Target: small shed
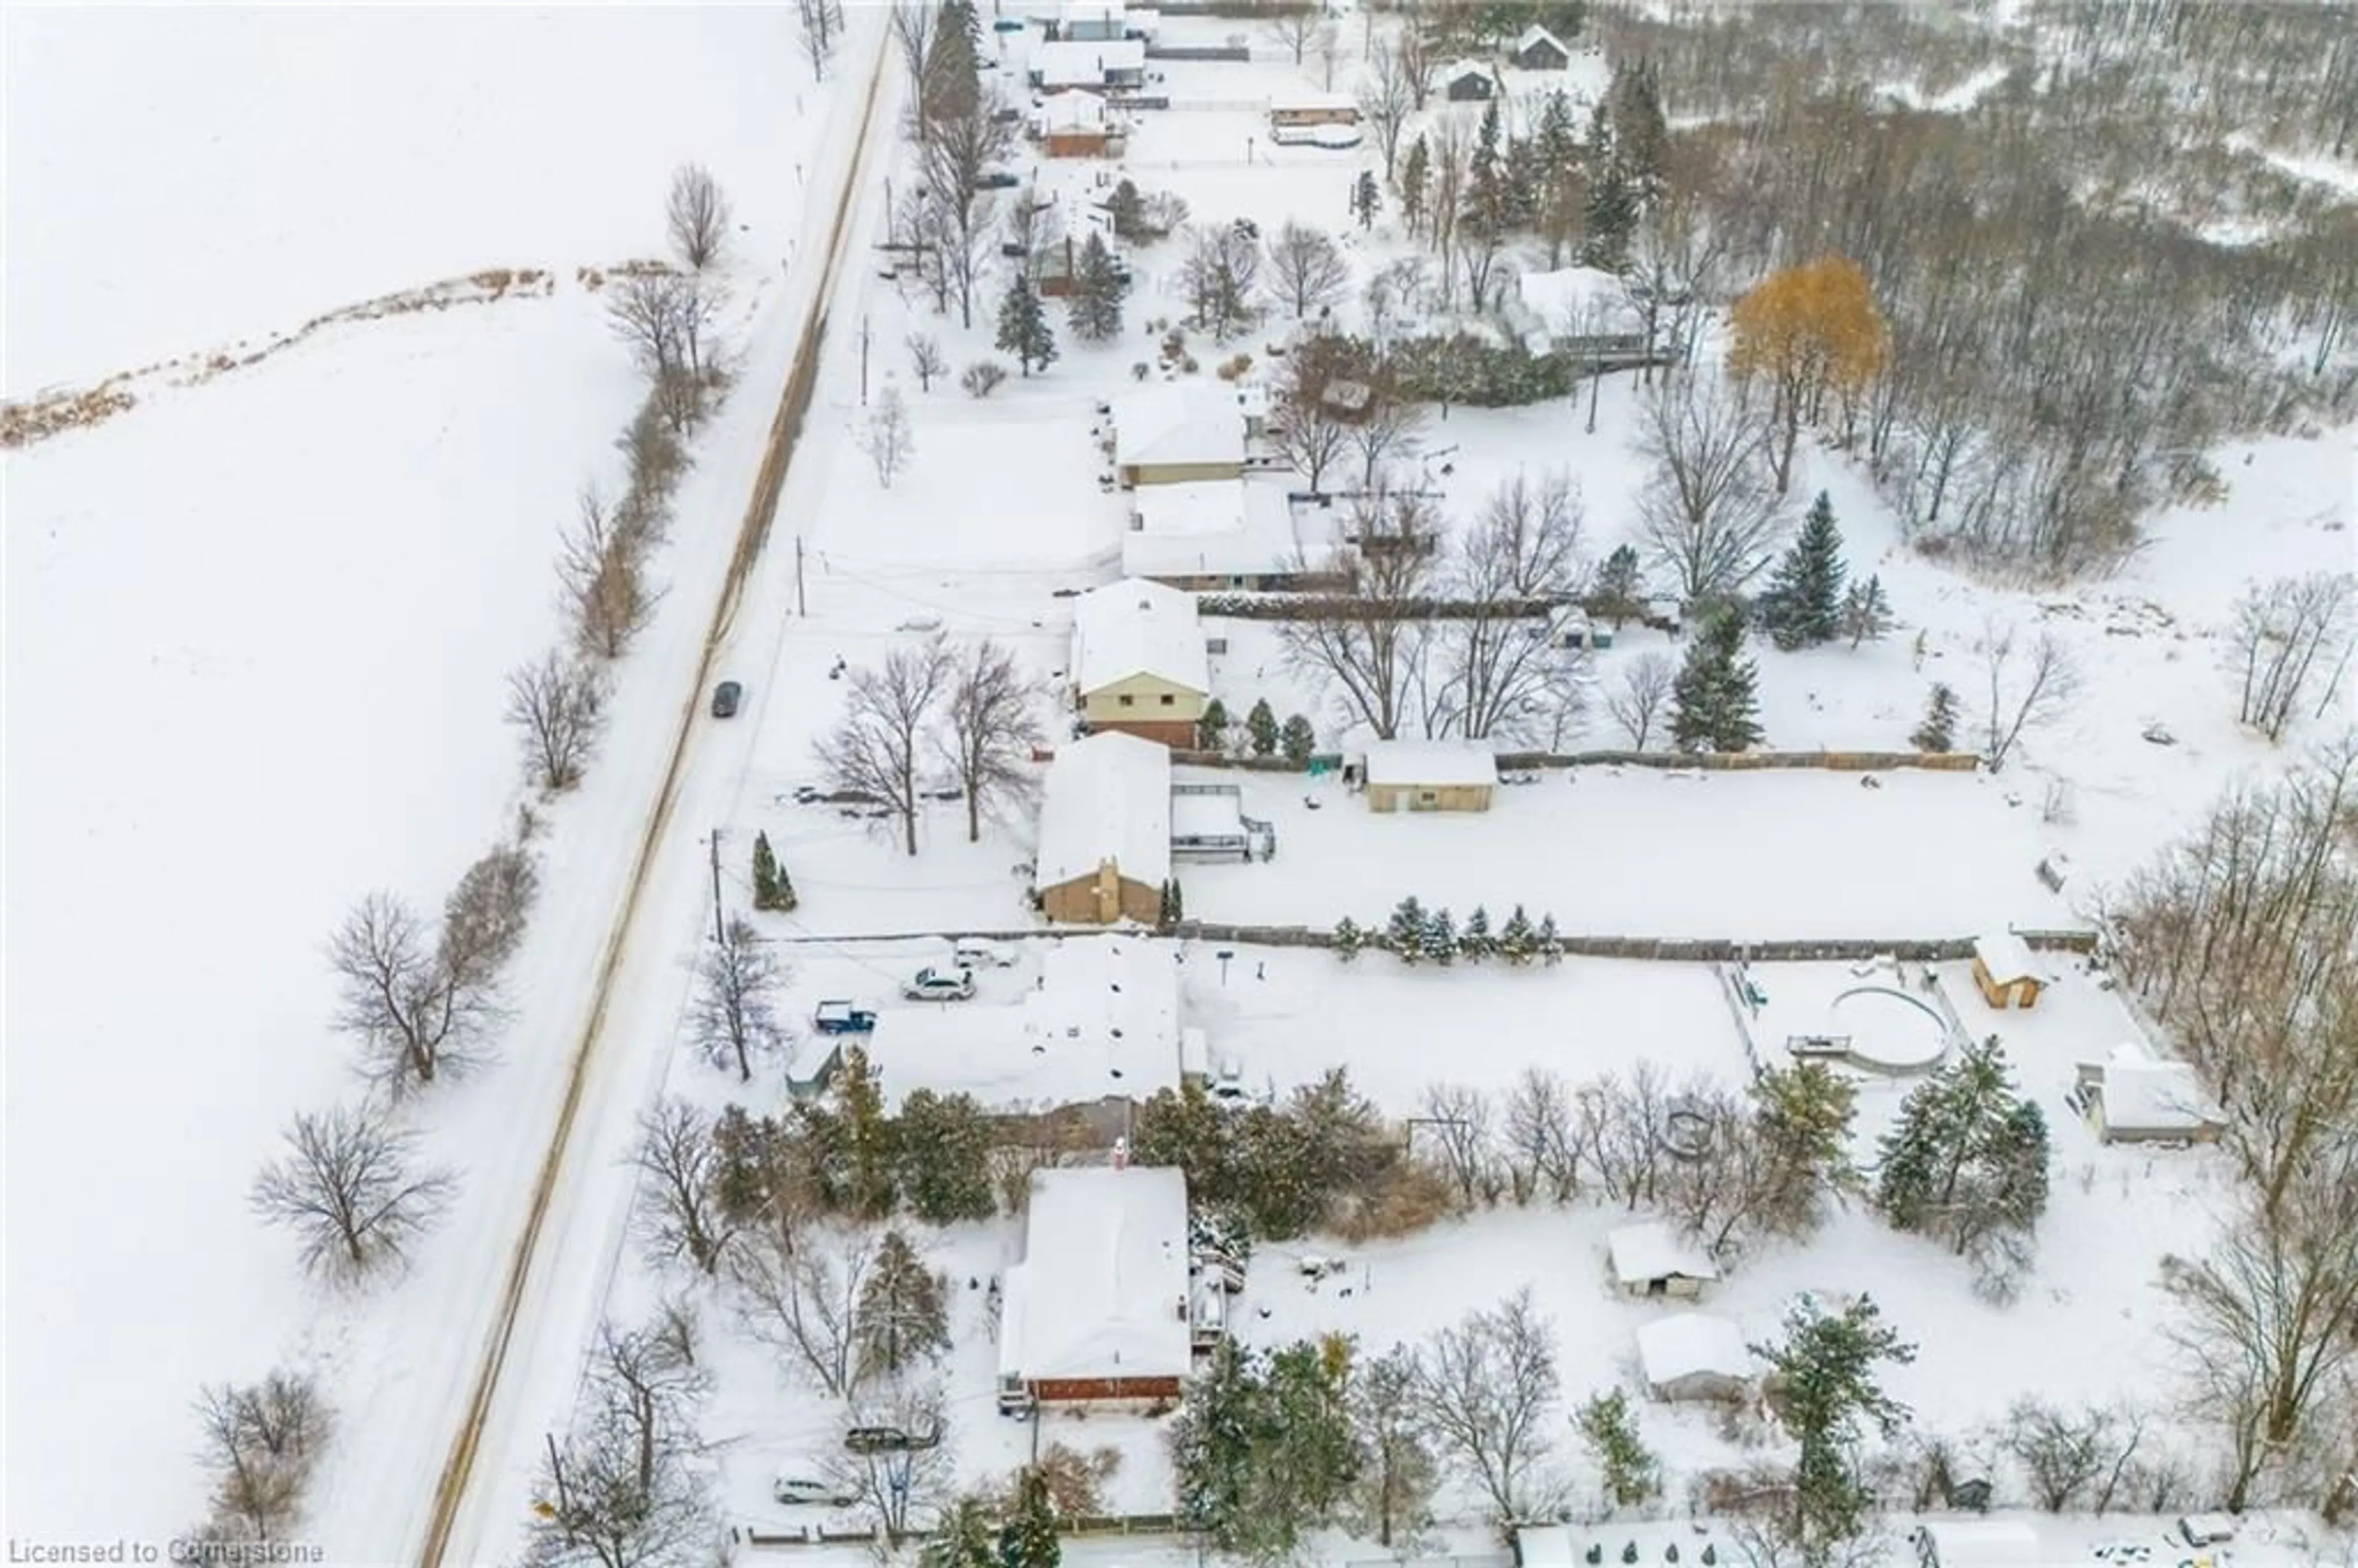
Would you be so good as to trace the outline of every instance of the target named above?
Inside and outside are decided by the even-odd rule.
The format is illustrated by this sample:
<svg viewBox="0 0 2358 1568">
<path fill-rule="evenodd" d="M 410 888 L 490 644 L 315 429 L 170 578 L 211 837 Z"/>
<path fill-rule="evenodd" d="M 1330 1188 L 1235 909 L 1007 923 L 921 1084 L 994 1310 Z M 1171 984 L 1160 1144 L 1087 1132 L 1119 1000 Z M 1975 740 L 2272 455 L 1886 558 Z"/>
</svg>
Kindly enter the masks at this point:
<svg viewBox="0 0 2358 1568">
<path fill-rule="evenodd" d="M 1665 1401 L 1732 1401 L 1741 1398 L 1751 1382 L 1751 1356 L 1739 1329 L 1732 1320 L 1707 1314 L 1691 1312 L 1673 1314 L 1642 1325 L 1638 1332 L 1638 1347 L 1646 1385 L 1651 1397 Z"/>
<path fill-rule="evenodd" d="M 1523 29 L 1509 55 L 1515 65 L 1526 70 L 1543 71 L 1562 70 L 1568 68 L 1572 57 L 1569 49 L 1544 27 L 1535 23 Z"/>
<path fill-rule="evenodd" d="M 1489 810 L 1498 777 L 1495 752 L 1487 741 L 1414 741 L 1395 740 L 1374 742 L 1368 748 L 1362 774 L 1368 809 L 1374 812 L 1480 812 Z"/>
<path fill-rule="evenodd" d="M 1442 95 L 1449 102 L 1486 102 L 1496 96 L 1497 83 L 1493 72 L 1481 62 L 1471 59 L 1461 59 L 1445 68 L 1439 80 Z"/>
<path fill-rule="evenodd" d="M 1357 99 L 1351 94 L 1302 87 L 1273 93 L 1270 102 L 1270 123 L 1273 130 L 1327 125 L 1357 125 L 1362 114 Z"/>
<path fill-rule="evenodd" d="M 1617 1227 L 1608 1237 L 1608 1249 L 1617 1282 L 1625 1294 L 1636 1298 L 1696 1299 L 1720 1274 L 1709 1258 L 1660 1222 L 1647 1222 Z"/>
<path fill-rule="evenodd" d="M 1989 1007 L 2002 1011 L 2011 1008 L 2031 1009 L 2049 980 L 2027 944 L 2017 934 L 2008 931 L 1977 937 L 1973 946 L 1972 975 Z"/>
<path fill-rule="evenodd" d="M 2140 1043 L 2127 1043 L 2115 1048 L 2104 1062 L 2079 1064 L 2074 1074 L 2078 1103 L 2102 1142 L 2213 1142 L 2224 1130 L 2223 1111 L 2203 1089 L 2194 1069 L 2186 1063 L 2156 1059 Z"/>
</svg>

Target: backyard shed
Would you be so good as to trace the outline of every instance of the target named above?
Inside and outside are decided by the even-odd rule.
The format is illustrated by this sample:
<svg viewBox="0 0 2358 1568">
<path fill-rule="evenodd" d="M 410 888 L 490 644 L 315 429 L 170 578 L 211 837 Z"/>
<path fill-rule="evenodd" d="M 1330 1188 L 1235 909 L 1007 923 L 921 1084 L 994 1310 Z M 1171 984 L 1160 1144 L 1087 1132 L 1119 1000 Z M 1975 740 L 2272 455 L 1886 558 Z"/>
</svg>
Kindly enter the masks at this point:
<svg viewBox="0 0 2358 1568">
<path fill-rule="evenodd" d="M 1571 50 L 1544 27 L 1535 23 L 1523 29 L 1509 56 L 1515 65 L 1523 70 L 1540 71 L 1563 70 L 1570 65 Z"/>
<path fill-rule="evenodd" d="M 2027 943 L 2017 934 L 2008 931 L 1977 937 L 1973 945 L 1972 975 L 1989 1007 L 2002 1011 L 2013 1007 L 2028 1010 L 2034 1007 L 2048 980 Z"/>
<path fill-rule="evenodd" d="M 1107 925 L 1124 919 L 1152 923 L 1162 914 L 1162 889 L 1171 873 L 1170 753 L 1161 745 L 1113 731 L 1088 737 L 1061 748 L 1048 768 L 1044 789 L 1034 883 L 1043 914 L 1053 923 Z"/>
<path fill-rule="evenodd" d="M 1023 1260 L 1005 1273 L 1000 1330 L 999 1383 L 1001 1398 L 1026 1395 L 1042 1403 L 1174 1400 L 1192 1365 L 1185 1177 L 1176 1168 L 1119 1166 L 1038 1170 L 1030 1178 Z"/>
<path fill-rule="evenodd" d="M 1617 1227 L 1608 1236 L 1608 1250 L 1617 1282 L 1625 1294 L 1639 1298 L 1698 1299 L 1707 1284 L 1719 1279 L 1719 1271 L 1707 1256 L 1660 1222 L 1647 1222 Z"/>
<path fill-rule="evenodd" d="M 1170 746 L 1194 747 L 1210 691 L 1208 653 L 1193 596 L 1164 585 L 1140 579 L 1130 579 L 1085 593 L 1076 601 L 1071 667 L 1074 699 L 1083 722 L 1091 731 L 1116 730 Z"/>
<path fill-rule="evenodd" d="M 1478 812 L 1489 810 L 1498 778 L 1495 752 L 1486 741 L 1389 741 L 1371 743 L 1366 754 L 1363 776 L 1368 809 L 1376 813 L 1430 811 Z"/>
<path fill-rule="evenodd" d="M 1637 1331 L 1638 1346 L 1648 1392 L 1655 1399 L 1667 1401 L 1706 1400 L 1726 1401 L 1740 1399 L 1751 1381 L 1751 1358 L 1741 1332 L 1731 1319 L 1688 1311 L 1647 1323 Z"/>
<path fill-rule="evenodd" d="M 1272 94 L 1270 104 L 1270 123 L 1274 130 L 1326 124 L 1357 125 L 1362 115 L 1357 99 L 1351 93 L 1322 91 L 1304 87 L 1283 91 Z"/>
<path fill-rule="evenodd" d="M 2104 1143 L 2156 1141 L 2214 1142 L 2224 1129 L 2223 1111 L 2204 1090 L 2193 1068 L 2187 1063 L 2158 1060 L 2138 1043 L 2117 1045 L 2104 1062 L 2077 1065 L 2074 1091 L 2083 1114 Z"/>
<path fill-rule="evenodd" d="M 1236 393 L 1216 385 L 1179 383 L 1142 388 L 1116 397 L 1111 404 L 1117 481 L 1127 487 L 1241 478 L 1244 473 L 1248 429 L 1245 412 Z"/>
<path fill-rule="evenodd" d="M 1470 59 L 1461 59 L 1444 69 L 1440 79 L 1441 94 L 1450 102 L 1485 102 L 1495 96 L 1496 83 L 1492 71 L 1481 62 Z"/>
</svg>

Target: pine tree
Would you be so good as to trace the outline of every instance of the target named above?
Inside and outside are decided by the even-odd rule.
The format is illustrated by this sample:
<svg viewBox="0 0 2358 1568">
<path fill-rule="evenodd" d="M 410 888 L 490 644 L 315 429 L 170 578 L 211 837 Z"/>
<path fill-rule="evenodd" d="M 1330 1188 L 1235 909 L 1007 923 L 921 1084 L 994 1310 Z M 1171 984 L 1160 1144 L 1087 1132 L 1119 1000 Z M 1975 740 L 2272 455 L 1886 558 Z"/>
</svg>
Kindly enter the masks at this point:
<svg viewBox="0 0 2358 1568">
<path fill-rule="evenodd" d="M 777 908 L 777 868 L 774 855 L 764 831 L 757 831 L 752 852 L 753 906 L 757 910 L 768 911 Z"/>
<path fill-rule="evenodd" d="M 1108 211 L 1113 231 L 1117 237 L 1134 243 L 1144 240 L 1144 198 L 1132 179 L 1125 178 L 1116 185 L 1108 199 Z"/>
<path fill-rule="evenodd" d="M 935 1226 L 990 1218 L 997 1211 L 997 1200 L 990 1175 L 995 1136 L 990 1120 L 971 1096 L 961 1092 L 945 1096 L 922 1087 L 908 1093 L 895 1119 L 898 1188 L 912 1215 Z"/>
<path fill-rule="evenodd" d="M 1498 941 L 1498 951 L 1512 964 L 1520 966 L 1528 963 L 1536 951 L 1537 942 L 1534 931 L 1521 904 L 1517 903 L 1500 931 Z"/>
<path fill-rule="evenodd" d="M 1436 965 L 1446 966 L 1453 962 L 1458 951 L 1458 939 L 1455 923 L 1447 908 L 1435 909 L 1426 921 L 1422 941 L 1422 956 Z"/>
<path fill-rule="evenodd" d="M 1841 538 L 1827 492 L 1821 492 L 1807 515 L 1798 536 L 1779 562 L 1762 602 L 1763 617 L 1776 647 L 1787 651 L 1830 642 L 1843 631 L 1845 568 L 1841 556 Z"/>
<path fill-rule="evenodd" d="M 1741 656 L 1745 632 L 1741 616 L 1724 609 L 1706 621 L 1691 643 L 1672 688 L 1673 712 L 1671 729 L 1674 744 L 1684 752 L 1741 752 L 1760 741 L 1762 732 L 1757 721 L 1756 667 Z"/>
<path fill-rule="evenodd" d="M 1021 373 L 1027 377 L 1034 366 L 1044 369 L 1055 359 L 1057 351 L 1038 295 L 1030 277 L 1020 270 L 1011 280 L 1001 310 L 995 346 L 1018 357 Z"/>
<path fill-rule="evenodd" d="M 838 1161 L 831 1177 L 838 1209 L 860 1217 L 882 1218 L 895 1207 L 895 1127 L 885 1113 L 881 1087 L 864 1048 L 849 1048 L 827 1093 L 837 1134 Z"/>
<path fill-rule="evenodd" d="M 1353 187 L 1351 207 L 1363 230 L 1370 229 L 1381 204 L 1380 186 L 1373 170 L 1363 170 Z"/>
<path fill-rule="evenodd" d="M 1477 904 L 1459 933 L 1457 946 L 1460 956 L 1472 962 L 1478 962 L 1498 951 L 1498 944 L 1491 931 L 1489 919 L 1485 906 Z"/>
<path fill-rule="evenodd" d="M 1629 242 L 1639 217 L 1635 194 L 1618 163 L 1608 161 L 1602 175 L 1591 182 L 1585 216 L 1585 232 L 1583 265 L 1617 274 L 1626 266 Z"/>
<path fill-rule="evenodd" d="M 1427 921 L 1426 912 L 1413 894 L 1402 899 L 1392 913 L 1387 925 L 1386 944 L 1406 963 L 1414 963 L 1422 955 Z"/>
<path fill-rule="evenodd" d="M 1855 1085 L 1816 1062 L 1805 1062 L 1788 1068 L 1770 1068 L 1758 1075 L 1750 1087 L 1762 1163 L 1758 1219 L 1762 1228 L 1775 1235 L 1805 1236 L 1822 1221 L 1827 1200 L 1855 1181 L 1848 1156 L 1856 1100 Z"/>
<path fill-rule="evenodd" d="M 1848 637 L 1851 647 L 1855 648 L 1864 641 L 1879 640 L 1890 631 L 1894 622 L 1887 598 L 1881 588 L 1878 575 L 1872 575 L 1865 582 L 1852 584 L 1842 605 L 1840 630 Z"/>
<path fill-rule="evenodd" d="M 1027 1467 L 1019 1477 L 1015 1514 L 1000 1530 L 997 1554 L 999 1568 L 1060 1568 L 1061 1544 L 1045 1479 L 1036 1467 Z"/>
<path fill-rule="evenodd" d="M 1660 1463 L 1644 1444 L 1626 1396 L 1618 1388 L 1595 1395 L 1574 1413 L 1574 1422 L 1604 1476 L 1606 1493 L 1616 1507 L 1630 1507 L 1645 1502 L 1660 1492 Z"/>
<path fill-rule="evenodd" d="M 1955 729 L 1958 718 L 1956 695 L 1945 683 L 1935 683 L 1931 690 L 1923 719 L 1909 737 L 1910 743 L 1920 751 L 1944 754 L 1953 750 Z"/>
<path fill-rule="evenodd" d="M 774 892 L 776 902 L 774 907 L 778 912 L 792 912 L 798 907 L 798 897 L 786 869 L 781 863 L 776 867 Z"/>
<path fill-rule="evenodd" d="M 964 1496 L 946 1513 L 940 1527 L 920 1550 L 920 1568 L 998 1568 L 998 1560 L 988 1510 L 981 1499 Z"/>
<path fill-rule="evenodd" d="M 1903 1102 L 1897 1126 L 1883 1139 L 1876 1197 L 1894 1227 L 1941 1237 L 1962 1255 L 1994 1235 L 2032 1230 L 2048 1200 L 2048 1133 L 2039 1108 L 2018 1098 L 2001 1047 L 1994 1035 L 1933 1072 Z"/>
<path fill-rule="evenodd" d="M 1203 745 L 1206 750 L 1218 751 L 1224 749 L 1228 730 L 1232 721 L 1222 701 L 1217 696 L 1208 701 L 1198 721 L 1198 733 Z"/>
<path fill-rule="evenodd" d="M 1119 335 L 1122 328 L 1123 304 L 1130 285 L 1100 233 L 1093 230 L 1080 249 L 1075 265 L 1074 287 L 1068 300 L 1068 322 L 1076 337 L 1090 341 L 1103 341 Z"/>
<path fill-rule="evenodd" d="M 1402 220 L 1412 233 L 1419 231 L 1423 223 L 1430 175 L 1430 152 L 1425 137 L 1420 134 L 1411 145 L 1403 159 L 1397 178 Z"/>
<path fill-rule="evenodd" d="M 1857 1538 L 1866 1523 L 1874 1495 L 1856 1472 L 1866 1422 L 1888 1440 L 1905 1422 L 1909 1411 L 1884 1394 L 1875 1376 L 1881 1362 L 1912 1362 L 1916 1348 L 1900 1341 L 1869 1297 L 1858 1297 L 1837 1316 L 1828 1316 L 1806 1295 L 1788 1314 L 1782 1341 L 1751 1347 L 1771 1367 L 1783 1425 L 1801 1445 L 1790 1513 L 1780 1520 L 1780 1533 L 1790 1539 L 1803 1563 L 1828 1561 L 1840 1543 Z"/>
<path fill-rule="evenodd" d="M 1249 1533 L 1256 1448 L 1264 1439 L 1264 1398 L 1251 1354 L 1226 1337 L 1214 1346 L 1208 1364 L 1187 1382 L 1169 1436 L 1178 1519 L 1182 1528 L 1201 1536 L 1222 1551 L 1234 1551 Z"/>
<path fill-rule="evenodd" d="M 1564 947 L 1552 912 L 1543 914 L 1536 934 L 1536 943 L 1539 952 L 1544 962 L 1550 965 L 1559 963 L 1564 955 Z"/>
<path fill-rule="evenodd" d="M 1287 761 L 1297 768 L 1307 768 L 1315 746 L 1315 734 L 1310 720 L 1303 715 L 1294 714 L 1285 720 L 1279 736 L 1279 749 Z"/>
<path fill-rule="evenodd" d="M 1640 558 L 1633 546 L 1626 543 L 1617 546 L 1606 557 L 1598 572 L 1589 602 L 1597 614 L 1611 621 L 1616 631 L 1642 612 Z"/>
<path fill-rule="evenodd" d="M 1360 927 L 1347 915 L 1337 922 L 1334 931 L 1335 949 L 1339 959 L 1347 963 L 1355 960 L 1365 945 L 1365 935 Z"/>
<path fill-rule="evenodd" d="M 858 1299 L 853 1324 L 860 1377 L 894 1376 L 949 1348 L 946 1281 L 939 1272 L 928 1269 L 904 1236 L 896 1228 L 886 1231 Z"/>
<path fill-rule="evenodd" d="M 1170 883 L 1171 894 L 1172 921 L 1174 925 L 1185 921 L 1184 886 L 1174 875 Z"/>
<path fill-rule="evenodd" d="M 1280 725 L 1266 698 L 1257 700 L 1248 716 L 1246 725 L 1250 740 L 1252 755 L 1268 757 L 1276 752 L 1280 737 Z"/>
</svg>

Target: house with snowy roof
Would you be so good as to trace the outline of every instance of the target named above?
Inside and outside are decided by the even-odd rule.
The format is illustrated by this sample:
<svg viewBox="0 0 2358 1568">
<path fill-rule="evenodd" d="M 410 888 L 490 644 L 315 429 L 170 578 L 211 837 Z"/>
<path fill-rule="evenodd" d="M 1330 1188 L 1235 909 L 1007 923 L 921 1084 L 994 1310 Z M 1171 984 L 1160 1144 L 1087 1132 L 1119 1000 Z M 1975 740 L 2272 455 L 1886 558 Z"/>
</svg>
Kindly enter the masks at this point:
<svg viewBox="0 0 2358 1568">
<path fill-rule="evenodd" d="M 1074 701 L 1084 725 L 1093 733 L 1112 730 L 1181 749 L 1194 747 L 1211 690 L 1207 646 L 1193 596 L 1160 583 L 1134 578 L 1087 592 L 1076 599 L 1069 669 Z"/>
<path fill-rule="evenodd" d="M 1237 479 L 1243 475 L 1247 452 L 1248 419 L 1238 392 L 1221 385 L 1183 382 L 1140 388 L 1115 397 L 1111 404 L 1116 478 L 1122 487 Z"/>
<path fill-rule="evenodd" d="M 999 1394 L 1001 1407 L 1175 1400 L 1192 1366 L 1186 1185 L 1179 1169 L 1114 1165 L 1040 1170 L 1030 1176 L 1023 1258 L 1003 1275 L 1000 1320 Z"/>
<path fill-rule="evenodd" d="M 1708 1283 L 1718 1281 L 1719 1271 L 1707 1255 L 1661 1223 L 1650 1221 L 1617 1227 L 1608 1235 L 1608 1254 L 1617 1285 L 1626 1295 L 1638 1298 L 1698 1299 Z"/>
<path fill-rule="evenodd" d="M 1184 1070 L 1178 971 L 1171 947 L 1128 935 L 1067 937 L 1044 948 L 1038 986 L 1012 1003 L 882 1008 L 866 1047 L 888 1114 L 918 1090 L 970 1096 L 986 1110 L 1001 1115 L 1042 1115 L 1069 1108 L 1144 1101 L 1163 1089 L 1178 1089 Z"/>
<path fill-rule="evenodd" d="M 1141 39 L 1123 38 L 1067 40 L 1042 43 L 1033 50 L 1029 64 L 1030 86 L 1045 93 L 1071 88 L 1094 92 L 1109 92 L 1137 88 L 1144 81 L 1145 44 Z"/>
<path fill-rule="evenodd" d="M 1109 149 L 1113 133 L 1106 103 L 1099 95 L 1073 88 L 1047 95 L 1033 114 L 1033 130 L 1047 157 L 1074 157 L 1104 156 Z"/>
<path fill-rule="evenodd" d="M 1490 68 L 1480 61 L 1463 58 L 1444 68 L 1440 74 L 1437 85 L 1443 97 L 1449 102 L 1485 102 L 1494 97 L 1497 90 L 1496 77 Z"/>
<path fill-rule="evenodd" d="M 1113 730 L 1061 746 L 1045 773 L 1034 867 L 1034 895 L 1046 919 L 1060 924 L 1110 925 L 1125 920 L 1152 923 L 1162 914 L 1162 888 L 1171 875 L 1171 763 L 1164 746 Z"/>
<path fill-rule="evenodd" d="M 1571 59 L 1571 50 L 1545 27 L 1534 22 L 1526 27 L 1517 39 L 1509 51 L 1509 58 L 1516 66 L 1525 70 L 1542 71 L 1563 70 L 1568 68 Z"/>
<path fill-rule="evenodd" d="M 2132 1042 L 2116 1046 L 2103 1062 L 2077 1064 L 2074 1096 L 2092 1129 L 2104 1143 L 2159 1141 L 2214 1142 L 2224 1130 L 2224 1111 L 2203 1088 L 2194 1068 L 2187 1063 L 2157 1059 L 2142 1044 Z"/>
<path fill-rule="evenodd" d="M 1664 1401 L 1708 1400 L 1727 1401 L 1741 1398 L 1752 1378 L 1752 1359 L 1740 1328 L 1730 1319 L 1708 1314 L 1686 1311 L 1642 1325 L 1636 1336 L 1643 1378 L 1650 1397 Z"/>
<path fill-rule="evenodd" d="M 1249 480 L 1148 486 L 1135 492 L 1121 550 L 1124 574 L 1181 589 L 1321 591 L 1341 581 L 1331 561 L 1339 536 L 1333 506 L 1297 503 L 1278 480 Z"/>
<path fill-rule="evenodd" d="M 1128 37 L 1125 0 L 1063 0 L 1054 25 L 1059 40 L 1098 42 L 1120 40 Z"/>
</svg>

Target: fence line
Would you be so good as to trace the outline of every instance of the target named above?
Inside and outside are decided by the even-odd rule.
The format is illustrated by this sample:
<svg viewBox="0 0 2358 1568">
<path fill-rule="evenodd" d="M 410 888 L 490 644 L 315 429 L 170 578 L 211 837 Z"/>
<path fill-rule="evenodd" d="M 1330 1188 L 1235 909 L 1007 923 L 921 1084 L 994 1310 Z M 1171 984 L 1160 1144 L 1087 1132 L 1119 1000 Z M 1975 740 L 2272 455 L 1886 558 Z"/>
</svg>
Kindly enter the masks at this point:
<svg viewBox="0 0 2358 1568">
<path fill-rule="evenodd" d="M 1563 956 L 1679 963 L 1854 961 L 1888 956 L 1913 962 L 1962 961 L 1971 957 L 1976 937 L 1670 938 L 1608 935 L 1564 935 L 1558 939 Z M 829 945 L 969 939 L 1011 942 L 1055 937 L 1123 935 L 1260 946 L 1332 948 L 1336 945 L 1332 928 L 1260 925 L 1187 920 L 1167 929 L 1133 925 L 1116 926 L 1036 926 L 1020 929 L 968 932 L 907 932 L 797 935 L 774 938 L 781 945 Z M 2034 949 L 2087 955 L 2099 948 L 2101 935 L 2093 929 L 2015 930 L 2014 934 Z M 1380 951 L 1379 932 L 1367 934 L 1369 951 Z"/>
</svg>

